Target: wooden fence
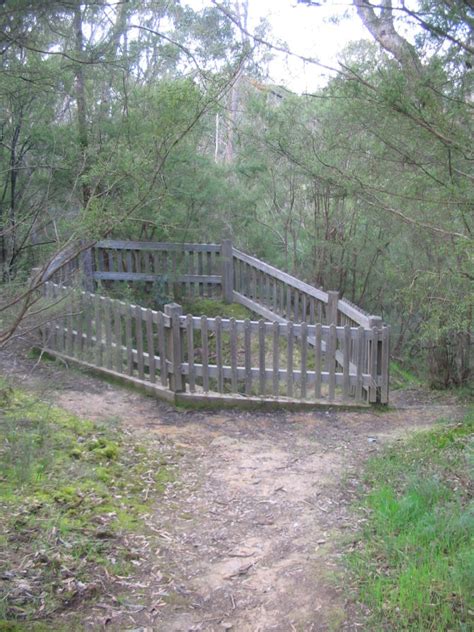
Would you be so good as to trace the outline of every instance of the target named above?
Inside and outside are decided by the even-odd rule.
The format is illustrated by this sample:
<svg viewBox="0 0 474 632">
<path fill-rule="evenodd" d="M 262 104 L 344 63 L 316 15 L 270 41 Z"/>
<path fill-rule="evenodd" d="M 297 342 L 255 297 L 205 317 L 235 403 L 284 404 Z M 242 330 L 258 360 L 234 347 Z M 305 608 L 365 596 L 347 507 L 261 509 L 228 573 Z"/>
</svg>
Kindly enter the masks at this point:
<svg viewBox="0 0 474 632">
<path fill-rule="evenodd" d="M 218 401 L 222 403 L 271 402 L 282 404 L 302 403 L 363 403 L 388 400 L 389 328 L 385 327 L 366 328 L 357 326 L 272 320 L 257 321 L 201 317 L 182 314 L 180 305 L 167 304 L 163 313 L 52 282 L 45 282 L 45 295 L 50 311 L 49 322 L 42 328 L 42 347 L 47 352 L 143 386 L 160 397 L 177 403 Z M 195 287 L 207 282 L 196 280 Z"/>
</svg>

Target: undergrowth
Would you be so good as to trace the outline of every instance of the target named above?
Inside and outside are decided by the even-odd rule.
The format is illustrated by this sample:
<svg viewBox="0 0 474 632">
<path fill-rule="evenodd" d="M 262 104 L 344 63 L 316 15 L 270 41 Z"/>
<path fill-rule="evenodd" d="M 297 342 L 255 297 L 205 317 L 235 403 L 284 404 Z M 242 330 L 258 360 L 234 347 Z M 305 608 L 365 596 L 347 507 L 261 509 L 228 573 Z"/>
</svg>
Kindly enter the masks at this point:
<svg viewBox="0 0 474 632">
<path fill-rule="evenodd" d="M 349 559 L 360 601 L 366 605 L 371 613 L 371 629 L 444 631 L 449 630 L 469 630 L 473 615 L 471 598 L 474 590 L 474 518 L 472 496 L 472 469 L 474 462 L 472 447 L 474 408 L 463 421 L 455 425 L 446 423 L 431 431 L 419 433 L 408 441 L 389 448 L 369 462 L 366 474 L 367 492 L 363 504 L 367 519 L 358 550 L 350 554 Z"/>
<path fill-rule="evenodd" d="M 0 381 L 0 630 L 42 629 L 32 621 L 48 618 L 82 601 L 100 596 L 106 581 L 118 574 L 124 576 L 134 569 L 140 556 L 126 538 L 146 533 L 146 520 L 151 504 L 176 475 L 165 448 L 155 445 L 143 446 L 119 428 L 117 423 L 101 424 L 79 418 Z"/>
</svg>

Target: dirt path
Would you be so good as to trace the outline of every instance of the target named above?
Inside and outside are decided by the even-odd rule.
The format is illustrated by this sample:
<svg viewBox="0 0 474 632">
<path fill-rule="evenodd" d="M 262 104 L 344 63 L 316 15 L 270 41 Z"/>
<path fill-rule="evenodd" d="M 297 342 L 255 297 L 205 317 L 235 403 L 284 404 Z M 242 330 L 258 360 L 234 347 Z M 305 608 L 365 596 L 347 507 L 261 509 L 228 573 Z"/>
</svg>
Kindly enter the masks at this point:
<svg viewBox="0 0 474 632">
<path fill-rule="evenodd" d="M 149 526 L 158 535 L 159 549 L 146 553 L 129 585 L 128 600 L 118 602 L 112 595 L 84 610 L 83 623 L 90 629 L 178 632 L 235 630 L 240 632 L 346 630 L 364 629 L 355 607 L 338 578 L 341 554 L 351 546 L 357 526 L 351 506 L 357 490 L 361 464 L 386 441 L 393 441 L 444 416 L 457 417 L 462 412 L 453 405 L 443 406 L 404 397 L 403 407 L 384 414 L 371 412 L 255 413 L 212 413 L 178 412 L 150 398 L 74 371 L 67 371 L 56 364 L 42 363 L 34 368 L 34 362 L 3 354 L 1 361 L 4 369 L 36 389 L 55 384 L 51 395 L 60 406 L 82 416 L 103 421 L 119 419 L 126 428 L 149 441 L 170 441 L 179 455 L 179 481 L 170 485 L 159 506 L 155 508 Z"/>
</svg>

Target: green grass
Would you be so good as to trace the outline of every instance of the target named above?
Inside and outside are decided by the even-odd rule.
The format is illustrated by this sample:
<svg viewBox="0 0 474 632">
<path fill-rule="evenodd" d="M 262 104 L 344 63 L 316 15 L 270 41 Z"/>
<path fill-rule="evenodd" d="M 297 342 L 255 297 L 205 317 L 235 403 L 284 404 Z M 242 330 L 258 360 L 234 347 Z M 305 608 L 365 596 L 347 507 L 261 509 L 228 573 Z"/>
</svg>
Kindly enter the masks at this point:
<svg viewBox="0 0 474 632">
<path fill-rule="evenodd" d="M 168 456 L 159 446 L 144 445 L 121 430 L 118 421 L 101 424 L 80 418 L 0 381 L 0 544 L 2 564 L 1 572 L 8 575 L 8 581 L 0 581 L 0 629 L 9 629 L 6 622 L 27 620 L 41 608 L 42 617 L 47 618 L 49 613 L 66 608 L 79 600 L 97 597 L 110 576 L 132 570 L 124 537 L 131 533 L 147 534 L 144 519 L 167 484 L 176 477 L 175 469 L 167 464 Z"/>
<path fill-rule="evenodd" d="M 359 598 L 371 611 L 370 629 L 445 631 L 470 629 L 473 613 L 472 595 L 474 590 L 474 517 L 472 497 L 472 470 L 474 459 L 472 448 L 474 408 L 462 422 L 455 425 L 444 424 L 434 430 L 420 433 L 406 443 L 389 448 L 368 463 L 366 481 L 369 490 L 364 499 L 363 508 L 368 517 L 361 539 L 360 549 L 350 554 L 349 559 Z"/>
</svg>

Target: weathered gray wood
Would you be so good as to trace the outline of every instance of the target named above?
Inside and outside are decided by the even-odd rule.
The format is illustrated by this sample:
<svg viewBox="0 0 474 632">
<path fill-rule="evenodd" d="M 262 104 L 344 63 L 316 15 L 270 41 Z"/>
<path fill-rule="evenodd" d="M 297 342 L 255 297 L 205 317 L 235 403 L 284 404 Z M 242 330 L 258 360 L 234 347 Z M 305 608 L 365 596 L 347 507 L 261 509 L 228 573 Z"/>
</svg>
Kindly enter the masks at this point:
<svg viewBox="0 0 474 632">
<path fill-rule="evenodd" d="M 273 357 L 272 368 L 273 372 L 272 381 L 272 388 L 274 397 L 279 395 L 279 371 L 280 349 L 280 326 L 278 322 L 274 322 L 272 326 L 273 336 Z"/>
<path fill-rule="evenodd" d="M 344 329 L 345 335 L 344 334 L 343 351 L 343 361 L 342 365 L 343 369 L 343 399 L 347 400 L 349 396 L 350 378 L 349 379 L 350 361 L 351 339 L 351 330 L 349 325 L 345 325 Z"/>
<path fill-rule="evenodd" d="M 372 317 L 370 319 L 370 326 L 371 334 L 369 340 L 367 353 L 368 361 L 368 371 L 372 377 L 372 384 L 369 390 L 368 399 L 370 403 L 376 403 L 378 398 L 380 398 L 380 392 L 377 385 L 378 371 L 378 360 L 379 356 L 378 341 L 378 331 L 382 326 L 382 319 L 379 317 Z"/>
<path fill-rule="evenodd" d="M 234 257 L 244 261 L 254 268 L 262 271 L 269 275 L 282 281 L 286 284 L 303 292 L 325 303 L 327 302 L 327 293 L 308 284 L 278 269 L 234 248 L 233 251 Z"/>
<path fill-rule="evenodd" d="M 309 318 L 310 325 L 315 324 L 315 299 L 311 297 L 310 298 Z"/>
<path fill-rule="evenodd" d="M 245 373 L 245 393 L 250 396 L 252 392 L 252 373 L 251 368 L 252 368 L 251 345 L 251 330 L 250 321 L 246 320 L 244 323 L 244 351 Z"/>
<path fill-rule="evenodd" d="M 65 345 L 65 350 L 68 355 L 73 356 L 73 315 L 74 306 L 70 296 L 65 304 L 66 312 L 66 325 L 65 338 L 66 338 Z"/>
<path fill-rule="evenodd" d="M 103 319 L 105 330 L 105 347 L 104 351 L 105 359 L 105 365 L 107 369 L 112 369 L 112 334 L 111 311 L 111 300 L 107 298 L 103 298 L 102 306 L 103 308 Z"/>
<path fill-rule="evenodd" d="M 381 386 L 381 404 L 387 404 L 389 400 L 389 381 L 390 347 L 390 327 L 385 325 L 382 329 L 382 336 L 381 371 L 380 369 L 382 385 Z"/>
<path fill-rule="evenodd" d="M 146 309 L 146 329 L 147 349 L 150 360 L 149 361 L 149 378 L 152 383 L 156 383 L 155 347 L 154 333 L 153 320 L 153 311 L 150 309 Z"/>
<path fill-rule="evenodd" d="M 94 303 L 95 315 L 95 337 L 96 341 L 95 356 L 95 363 L 98 367 L 102 366 L 102 329 L 101 306 L 101 298 L 99 295 L 95 295 Z"/>
<path fill-rule="evenodd" d="M 93 295 L 87 292 L 86 292 L 84 296 L 84 301 L 83 303 L 85 311 L 86 316 L 85 321 L 85 338 L 84 349 L 86 358 L 89 362 L 92 359 L 94 351 L 94 345 L 92 328 L 93 322 Z"/>
<path fill-rule="evenodd" d="M 363 368 L 364 360 L 365 338 L 365 332 L 364 327 L 360 326 L 357 331 L 356 348 L 356 378 L 355 397 L 356 401 L 363 401 Z"/>
<path fill-rule="evenodd" d="M 83 294 L 80 292 L 74 294 L 74 309 L 76 314 L 75 318 L 76 322 L 76 334 L 73 341 L 74 343 L 74 355 L 80 359 L 82 358 L 84 340 L 83 342 L 84 309 L 82 295 Z"/>
<path fill-rule="evenodd" d="M 317 399 L 321 398 L 322 366 L 322 325 L 319 323 L 315 325 L 315 343 L 314 347 L 315 361 L 315 396 Z"/>
<path fill-rule="evenodd" d="M 139 272 L 97 272 L 93 273 L 93 279 L 98 280 L 127 281 L 142 281 L 153 282 L 162 277 L 162 275 L 156 275 L 151 273 Z M 220 275 L 213 275 L 177 274 L 173 280 L 178 283 L 194 283 L 192 284 L 206 283 L 210 285 L 220 285 L 222 280 Z"/>
<path fill-rule="evenodd" d="M 93 261 L 92 248 L 88 248 L 82 252 L 80 256 L 80 266 L 82 271 L 83 277 L 83 286 L 86 291 L 94 291 L 93 270 Z"/>
<path fill-rule="evenodd" d="M 337 325 L 338 312 L 339 292 L 337 291 L 328 291 L 327 315 L 327 324 L 332 324 Z"/>
<path fill-rule="evenodd" d="M 187 326 L 186 328 L 187 342 L 188 362 L 189 368 L 188 381 L 190 392 L 195 392 L 195 382 L 194 359 L 194 332 L 192 319 L 192 315 L 188 314 L 186 322 Z"/>
<path fill-rule="evenodd" d="M 352 305 L 343 299 L 340 299 L 338 303 L 338 311 L 348 317 L 352 321 L 357 324 L 361 325 L 367 328 L 370 326 L 370 316 L 366 315 L 363 311 Z"/>
<path fill-rule="evenodd" d="M 291 320 L 293 312 L 292 311 L 292 289 L 290 285 L 286 285 L 286 310 L 285 315 L 287 320 Z"/>
<path fill-rule="evenodd" d="M 307 349 L 308 345 L 307 334 L 307 325 L 304 321 L 301 326 L 301 335 L 300 339 L 301 349 L 301 380 L 300 384 L 301 398 L 304 399 L 307 397 Z"/>
<path fill-rule="evenodd" d="M 133 273 L 133 268 L 132 251 L 127 249 L 126 254 L 126 273 L 131 274 Z"/>
<path fill-rule="evenodd" d="M 125 308 L 125 337 L 127 352 L 127 372 L 129 376 L 133 376 L 134 372 L 133 356 L 132 349 L 133 349 L 132 326 L 133 311 L 132 306 L 128 304 Z"/>
<path fill-rule="evenodd" d="M 233 299 L 233 280 L 234 276 L 233 267 L 232 241 L 227 239 L 222 241 L 221 248 L 221 254 L 220 258 L 221 264 L 222 288 L 222 294 L 224 303 L 232 303 Z"/>
<path fill-rule="evenodd" d="M 234 291 L 233 294 L 233 302 L 238 303 L 246 307 L 252 311 L 262 316 L 270 321 L 275 321 L 285 323 L 286 319 L 283 317 L 275 314 L 270 310 L 251 299 L 239 293 Z"/>
<path fill-rule="evenodd" d="M 204 273 L 203 260 L 203 255 L 202 251 L 197 253 L 198 260 L 198 264 L 197 276 L 201 276 L 202 277 Z M 199 296 L 203 296 L 204 294 L 204 283 L 200 281 L 199 284 Z"/>
<path fill-rule="evenodd" d="M 203 388 L 205 392 L 209 392 L 209 343 L 208 338 L 207 317 L 202 315 L 201 320 L 201 333 L 202 355 L 202 366 Z"/>
<path fill-rule="evenodd" d="M 230 318 L 230 342 L 231 376 L 231 388 L 232 392 L 237 392 L 238 387 L 237 370 L 237 344 L 238 344 L 236 323 L 234 318 Z"/>
<path fill-rule="evenodd" d="M 260 371 L 259 378 L 259 385 L 260 395 L 264 396 L 266 391 L 266 351 L 265 347 L 266 329 L 266 325 L 264 320 L 259 320 L 259 367 Z"/>
<path fill-rule="evenodd" d="M 149 250 L 175 251 L 182 252 L 189 251 L 200 252 L 219 252 L 221 247 L 219 244 L 170 243 L 138 241 L 114 240 L 103 240 L 96 243 L 95 247 L 96 249 Z"/>
<path fill-rule="evenodd" d="M 206 276 L 211 277 L 212 275 L 213 268 L 212 263 L 212 252 L 208 251 L 206 253 L 206 265 L 207 267 L 206 272 Z M 211 296 L 212 294 L 212 285 L 208 282 L 204 281 L 206 284 L 206 296 Z"/>
<path fill-rule="evenodd" d="M 143 337 L 143 308 L 137 305 L 135 308 L 135 335 L 136 339 L 135 342 L 137 353 L 137 365 L 138 375 L 139 379 L 143 380 L 144 378 Z"/>
<path fill-rule="evenodd" d="M 181 369 L 182 357 L 182 346 L 180 322 L 180 317 L 182 314 L 182 310 L 181 306 L 175 303 L 165 305 L 165 313 L 170 319 L 170 328 L 168 332 L 168 340 L 167 359 L 171 364 L 170 389 L 174 392 L 180 392 L 184 390 L 184 383 Z"/>
<path fill-rule="evenodd" d="M 158 336 L 158 346 L 160 361 L 160 378 L 162 386 L 167 386 L 168 380 L 168 367 L 167 363 L 166 342 L 166 335 L 164 319 L 164 315 L 162 312 L 158 312 L 155 317 L 157 326 Z"/>
<path fill-rule="evenodd" d="M 115 352 L 115 367 L 118 373 L 123 373 L 123 351 L 122 340 L 121 305 L 119 301 L 113 301 L 113 309 L 114 331 L 115 345 L 116 343 Z"/>
<path fill-rule="evenodd" d="M 293 353 L 294 347 L 293 324 L 290 320 L 287 326 L 287 392 L 287 396 L 292 398 L 293 394 L 294 370 L 294 358 Z"/>
<path fill-rule="evenodd" d="M 307 311 L 307 304 L 308 298 L 307 296 L 304 292 L 301 296 L 301 308 L 302 312 L 301 316 L 301 320 L 305 322 L 308 322 Z"/>
<path fill-rule="evenodd" d="M 336 366 L 336 326 L 332 324 L 329 329 L 329 335 L 326 350 L 326 370 L 329 375 L 329 387 L 328 396 L 330 401 L 333 401 L 335 397 L 335 390 L 336 380 L 335 376 Z"/>
<path fill-rule="evenodd" d="M 223 364 L 222 343 L 222 331 L 221 318 L 216 316 L 216 354 L 217 376 L 217 387 L 219 393 L 223 393 L 224 389 Z"/>
</svg>

